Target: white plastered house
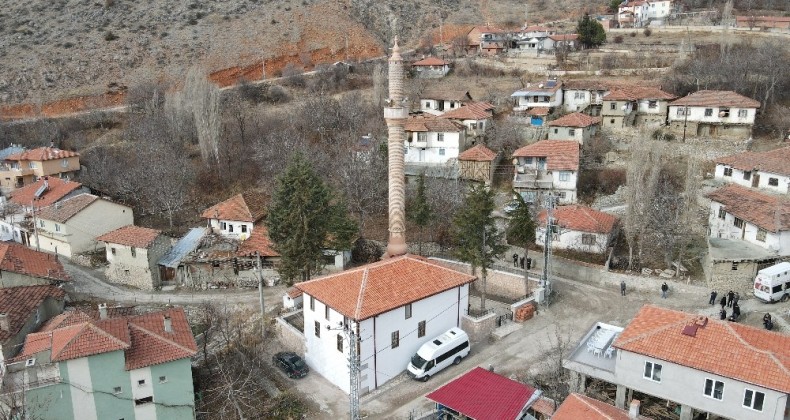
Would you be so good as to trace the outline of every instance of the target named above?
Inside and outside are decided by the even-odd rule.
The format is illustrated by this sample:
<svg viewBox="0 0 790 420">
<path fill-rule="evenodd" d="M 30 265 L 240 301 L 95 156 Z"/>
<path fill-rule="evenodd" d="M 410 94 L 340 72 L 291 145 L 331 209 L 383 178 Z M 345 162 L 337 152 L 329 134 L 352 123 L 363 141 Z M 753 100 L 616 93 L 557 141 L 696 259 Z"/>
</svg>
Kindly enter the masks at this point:
<svg viewBox="0 0 790 420">
<path fill-rule="evenodd" d="M 744 187 L 753 188 L 769 192 L 784 194 L 790 193 L 790 146 L 763 152 L 754 152 L 748 151 L 716 159 L 715 179 L 733 183 Z"/>
<path fill-rule="evenodd" d="M 552 215 L 550 235 L 553 249 L 566 249 L 597 254 L 605 253 L 614 233 L 618 220 L 615 216 L 584 206 L 573 205 L 556 207 L 553 211 Z M 547 210 L 543 209 L 537 217 L 536 237 L 535 241 L 537 245 L 544 245 L 547 222 Z"/>
<path fill-rule="evenodd" d="M 236 195 L 207 209 L 202 213 L 201 217 L 208 220 L 208 226 L 213 232 L 228 238 L 242 240 L 249 238 L 256 222 L 260 221 L 266 215 L 266 211 L 268 199 L 264 194 L 254 191 L 248 191 L 244 193 Z"/>
</svg>

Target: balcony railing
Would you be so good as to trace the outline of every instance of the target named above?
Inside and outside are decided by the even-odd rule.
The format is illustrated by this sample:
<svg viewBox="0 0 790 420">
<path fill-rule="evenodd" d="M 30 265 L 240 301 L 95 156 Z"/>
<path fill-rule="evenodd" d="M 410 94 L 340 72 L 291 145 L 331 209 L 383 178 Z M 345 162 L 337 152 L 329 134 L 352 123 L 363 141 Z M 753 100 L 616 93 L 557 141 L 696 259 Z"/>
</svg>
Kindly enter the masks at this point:
<svg viewBox="0 0 790 420">
<path fill-rule="evenodd" d="M 513 186 L 520 188 L 529 188 L 548 189 L 553 187 L 553 180 L 551 176 L 541 172 L 533 173 L 516 173 L 513 180 Z"/>
</svg>

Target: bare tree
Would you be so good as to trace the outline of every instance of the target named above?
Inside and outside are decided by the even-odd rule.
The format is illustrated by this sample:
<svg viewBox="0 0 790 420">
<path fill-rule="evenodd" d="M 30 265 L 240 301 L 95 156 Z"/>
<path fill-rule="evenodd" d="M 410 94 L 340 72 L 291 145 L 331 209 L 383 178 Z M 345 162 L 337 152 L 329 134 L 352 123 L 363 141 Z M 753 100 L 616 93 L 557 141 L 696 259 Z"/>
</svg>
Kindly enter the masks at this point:
<svg viewBox="0 0 790 420">
<path fill-rule="evenodd" d="M 654 196 L 656 191 L 663 153 L 663 146 L 655 142 L 647 141 L 632 145 L 632 151 L 626 174 L 627 191 L 626 200 L 626 213 L 624 219 L 624 230 L 629 249 L 629 269 L 634 269 L 634 249 L 638 251 L 637 257 L 641 256 L 642 237 L 647 228 L 650 201 L 649 198 Z"/>
<path fill-rule="evenodd" d="M 519 371 L 516 376 L 519 380 L 534 386 L 542 390 L 544 395 L 552 400 L 557 404 L 565 399 L 570 393 L 570 375 L 568 370 L 563 367 L 563 360 L 568 357 L 573 349 L 571 342 L 572 331 L 565 329 L 556 323 L 552 330 L 546 332 L 546 339 L 543 343 L 543 354 L 542 361 L 528 370 Z"/>
<path fill-rule="evenodd" d="M 184 99 L 191 108 L 197 133 L 198 142 L 202 159 L 206 165 L 216 164 L 219 169 L 220 130 L 221 126 L 219 107 L 220 103 L 220 92 L 217 86 L 212 83 L 207 79 L 205 71 L 199 67 L 193 67 L 188 71 L 184 89 Z"/>
</svg>

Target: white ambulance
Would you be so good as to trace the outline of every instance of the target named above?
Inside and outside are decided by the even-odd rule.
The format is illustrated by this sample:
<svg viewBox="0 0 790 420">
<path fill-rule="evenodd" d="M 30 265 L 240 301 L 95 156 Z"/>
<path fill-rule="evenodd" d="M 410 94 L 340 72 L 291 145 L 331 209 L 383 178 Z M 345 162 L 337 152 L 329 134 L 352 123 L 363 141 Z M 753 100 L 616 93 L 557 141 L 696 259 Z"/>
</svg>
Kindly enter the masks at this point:
<svg viewBox="0 0 790 420">
<path fill-rule="evenodd" d="M 772 266 L 759 270 L 754 282 L 754 296 L 765 302 L 773 302 L 780 301 L 785 302 L 790 299 L 790 262 L 782 262 Z"/>
</svg>

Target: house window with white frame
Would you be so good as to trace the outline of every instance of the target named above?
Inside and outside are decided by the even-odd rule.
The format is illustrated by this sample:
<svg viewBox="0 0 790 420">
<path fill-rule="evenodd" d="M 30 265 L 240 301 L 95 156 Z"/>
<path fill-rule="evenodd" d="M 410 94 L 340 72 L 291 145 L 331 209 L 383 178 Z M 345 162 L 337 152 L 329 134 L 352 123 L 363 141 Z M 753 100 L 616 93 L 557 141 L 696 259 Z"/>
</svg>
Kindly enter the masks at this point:
<svg viewBox="0 0 790 420">
<path fill-rule="evenodd" d="M 738 110 L 738 118 L 747 118 L 748 114 L 748 110 L 744 109 L 740 109 L 742 110 Z"/>
<path fill-rule="evenodd" d="M 732 262 L 731 267 L 731 271 L 737 271 L 739 263 L 737 262 Z"/>
<path fill-rule="evenodd" d="M 677 110 L 677 116 L 685 116 L 686 114 L 686 108 L 684 107 L 678 107 Z"/>
<path fill-rule="evenodd" d="M 718 218 L 724 220 L 726 217 L 726 212 L 724 208 L 725 207 L 719 207 L 718 214 Z"/>
<path fill-rule="evenodd" d="M 593 234 L 582 234 L 582 244 L 585 245 L 591 246 L 596 244 L 596 236 Z"/>
<path fill-rule="evenodd" d="M 427 133 L 425 132 L 419 132 L 417 135 L 418 139 L 417 140 L 421 142 L 426 142 L 427 140 Z"/>
<path fill-rule="evenodd" d="M 729 167 L 725 167 L 723 173 L 723 175 L 728 177 L 732 176 L 733 170 L 733 168 Z"/>
<path fill-rule="evenodd" d="M 393 349 L 398 347 L 399 345 L 399 331 L 397 330 L 391 333 L 391 348 Z"/>
<path fill-rule="evenodd" d="M 752 390 L 747 388 L 744 392 L 743 407 L 745 407 L 757 411 L 762 411 L 765 397 L 764 393 Z"/>
<path fill-rule="evenodd" d="M 570 181 L 570 177 L 571 173 L 567 171 L 560 171 L 559 174 L 559 181 L 562 182 L 566 182 Z"/>
<path fill-rule="evenodd" d="M 61 165 L 63 168 L 67 168 L 69 166 L 68 161 L 68 159 L 62 159 L 61 164 Z"/>
<path fill-rule="evenodd" d="M 431 103 L 430 101 L 426 101 L 425 104 L 425 108 L 430 109 L 431 107 Z"/>
<path fill-rule="evenodd" d="M 438 153 L 441 156 L 445 156 L 446 152 L 446 149 L 444 148 L 439 148 Z"/>
<path fill-rule="evenodd" d="M 704 111 L 704 115 L 705 117 L 709 117 L 713 116 L 713 109 L 711 108 L 706 108 Z"/>
<path fill-rule="evenodd" d="M 575 129 L 568 129 L 569 136 L 575 136 Z"/>
<path fill-rule="evenodd" d="M 661 377 L 662 365 L 657 363 L 646 361 L 644 371 L 643 378 L 657 382 L 661 382 Z"/>
<path fill-rule="evenodd" d="M 426 334 L 426 322 L 425 320 L 418 322 L 418 338 L 424 337 Z"/>
<path fill-rule="evenodd" d="M 444 134 L 443 132 L 439 132 L 438 134 L 437 132 L 437 141 L 439 142 L 443 142 L 444 140 Z"/>
<path fill-rule="evenodd" d="M 767 232 L 765 229 L 759 228 L 756 234 L 756 240 L 761 242 L 765 242 L 766 240 Z"/>
<path fill-rule="evenodd" d="M 574 99 L 585 99 L 585 93 L 580 91 L 578 91 L 574 93 Z"/>
<path fill-rule="evenodd" d="M 411 303 L 404 306 L 405 310 L 405 319 L 410 319 L 412 316 L 412 305 Z"/>
<path fill-rule="evenodd" d="M 705 379 L 704 395 L 718 400 L 722 400 L 723 398 L 724 383 L 721 381 L 710 379 Z"/>
<path fill-rule="evenodd" d="M 315 298 L 311 296 L 310 298 L 309 305 L 311 311 L 315 311 Z"/>
<path fill-rule="evenodd" d="M 616 110 L 617 108 L 617 104 L 616 102 L 612 102 L 610 105 L 610 110 Z"/>
<path fill-rule="evenodd" d="M 325 319 L 328 320 L 330 319 L 330 309 L 328 305 L 325 305 Z"/>
<path fill-rule="evenodd" d="M 136 249 L 135 247 L 131 247 L 130 249 L 131 253 L 131 257 L 134 258 L 136 258 Z"/>
</svg>

